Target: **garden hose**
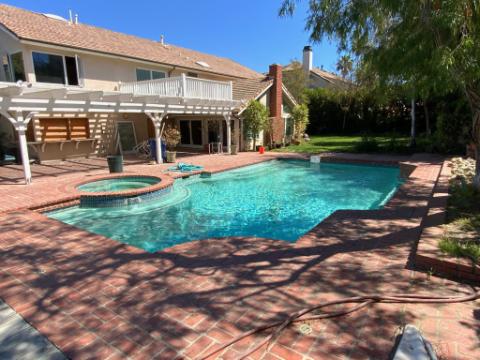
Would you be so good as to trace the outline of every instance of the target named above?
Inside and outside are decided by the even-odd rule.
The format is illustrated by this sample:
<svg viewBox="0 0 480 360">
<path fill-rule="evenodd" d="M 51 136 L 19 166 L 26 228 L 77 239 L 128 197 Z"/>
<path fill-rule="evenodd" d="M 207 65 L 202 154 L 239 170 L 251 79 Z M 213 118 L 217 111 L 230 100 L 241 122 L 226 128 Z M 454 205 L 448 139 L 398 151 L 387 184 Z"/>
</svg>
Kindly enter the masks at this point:
<svg viewBox="0 0 480 360">
<path fill-rule="evenodd" d="M 199 360 L 205 360 L 210 358 L 234 344 L 248 337 L 260 332 L 270 329 L 274 329 L 271 334 L 266 337 L 256 346 L 240 356 L 237 360 L 243 360 L 267 344 L 264 353 L 268 352 L 283 330 L 293 323 L 312 320 L 317 320 L 342 316 L 352 313 L 374 303 L 414 303 L 438 304 L 459 303 L 473 301 L 480 299 L 480 290 L 464 296 L 452 297 L 445 296 L 433 297 L 429 295 L 418 295 L 400 294 L 388 296 L 382 295 L 369 295 L 352 297 L 320 303 L 319 305 L 303 309 L 290 315 L 285 321 L 278 321 L 255 328 L 240 335 L 216 349 L 198 359 Z M 333 312 L 327 312 L 305 316 L 316 310 L 329 306 L 352 303 L 357 304 L 350 308 Z"/>
</svg>

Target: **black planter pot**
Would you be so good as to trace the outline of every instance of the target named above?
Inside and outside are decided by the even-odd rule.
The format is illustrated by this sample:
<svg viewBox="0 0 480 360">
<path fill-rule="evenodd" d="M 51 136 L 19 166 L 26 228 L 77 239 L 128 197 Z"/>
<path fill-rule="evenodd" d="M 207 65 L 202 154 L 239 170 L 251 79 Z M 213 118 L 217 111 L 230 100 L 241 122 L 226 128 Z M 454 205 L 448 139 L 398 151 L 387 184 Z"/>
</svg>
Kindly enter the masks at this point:
<svg viewBox="0 0 480 360">
<path fill-rule="evenodd" d="M 107 156 L 107 160 L 110 173 L 122 173 L 123 171 L 123 156 L 121 155 L 113 155 L 111 156 Z"/>
</svg>

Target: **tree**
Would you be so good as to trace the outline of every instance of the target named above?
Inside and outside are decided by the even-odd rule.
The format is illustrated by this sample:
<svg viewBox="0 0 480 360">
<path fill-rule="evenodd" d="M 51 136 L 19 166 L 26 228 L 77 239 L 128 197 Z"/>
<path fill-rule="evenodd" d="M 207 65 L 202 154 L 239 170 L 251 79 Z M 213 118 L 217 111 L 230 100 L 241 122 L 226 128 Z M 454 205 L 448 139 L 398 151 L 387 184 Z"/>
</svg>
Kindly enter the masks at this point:
<svg viewBox="0 0 480 360">
<path fill-rule="evenodd" d="M 337 62 L 336 67 L 337 71 L 339 71 L 343 79 L 346 80 L 348 75 L 349 76 L 352 72 L 353 68 L 353 62 L 350 56 L 348 55 L 343 55 Z"/>
<path fill-rule="evenodd" d="M 309 122 L 309 110 L 307 104 L 298 104 L 292 109 L 292 113 L 291 115 L 293 120 L 294 126 L 294 139 L 300 139 L 305 132 L 307 126 Z"/>
<path fill-rule="evenodd" d="M 282 75 L 283 77 L 283 82 L 288 89 L 290 93 L 294 96 L 298 103 L 302 103 L 305 102 L 305 90 L 308 84 L 308 77 L 303 68 L 302 64 L 298 60 L 293 60 L 290 64 L 286 70 L 285 68 Z"/>
<path fill-rule="evenodd" d="M 388 0 L 366 1 L 317 0 L 309 2 L 306 26 L 310 31 L 311 40 L 318 43 L 324 36 L 338 40 L 339 50 L 351 53 L 358 61 L 359 66 L 381 87 L 400 86 L 411 89 L 413 93 L 421 97 L 425 93 L 432 92 L 438 95 L 443 95 L 461 88 L 469 102 L 472 115 L 472 127 L 471 136 L 476 145 L 476 155 L 477 161 L 475 183 L 480 188 L 480 60 L 480 0 L 408 0 L 396 1 Z M 279 14 L 284 16 L 293 14 L 299 0 L 283 0 Z"/>
<path fill-rule="evenodd" d="M 346 85 L 342 90 L 340 95 L 342 107 L 343 115 L 343 119 L 342 128 L 345 132 L 346 124 L 346 116 L 348 111 L 351 106 L 352 101 L 354 97 L 354 89 L 352 81 L 353 62 L 350 56 L 348 54 L 340 57 L 340 58 L 337 62 L 336 67 L 337 71 L 339 71 Z"/>
<path fill-rule="evenodd" d="M 252 137 L 253 141 L 253 145 L 254 151 L 256 148 L 256 140 L 261 131 L 265 129 L 268 124 L 268 115 L 269 117 L 268 109 L 262 104 L 258 101 L 252 99 L 247 106 L 243 113 L 244 125 L 244 130 L 248 136 Z"/>
</svg>

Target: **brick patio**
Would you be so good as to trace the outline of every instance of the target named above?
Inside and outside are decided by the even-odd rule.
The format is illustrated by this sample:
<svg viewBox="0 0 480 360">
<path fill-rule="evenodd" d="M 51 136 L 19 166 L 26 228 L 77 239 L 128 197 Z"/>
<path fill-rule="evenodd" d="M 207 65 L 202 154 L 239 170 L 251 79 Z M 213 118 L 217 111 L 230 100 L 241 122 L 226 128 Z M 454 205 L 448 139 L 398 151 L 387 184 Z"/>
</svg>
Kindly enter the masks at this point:
<svg viewBox="0 0 480 360">
<path fill-rule="evenodd" d="M 246 330 L 274 319 L 280 319 L 304 307 L 328 300 L 361 294 L 418 292 L 436 295 L 459 295 L 472 291 L 473 287 L 415 271 L 412 261 L 417 240 L 426 219 L 431 192 L 441 168 L 440 159 L 416 155 L 409 159 L 343 155 L 339 159 L 407 161 L 417 166 L 406 183 L 384 209 L 372 211 L 338 211 L 294 244 L 259 238 L 237 238 L 211 239 L 187 243 L 152 254 L 58 222 L 26 208 L 73 196 L 69 184 L 106 173 L 104 168 L 91 170 L 87 173 L 71 171 L 64 174 L 48 174 L 28 186 L 0 182 L 1 209 L 0 258 L 0 297 L 65 353 L 68 357 L 104 359 L 123 358 L 193 359 Z M 300 331 L 300 324 L 289 328 L 267 354 L 259 353 L 252 358 L 277 359 L 386 359 L 392 347 L 396 329 L 406 322 L 416 324 L 433 344 L 442 359 L 480 359 L 480 311 L 478 302 L 448 305 L 410 305 L 388 304 L 374 305 L 344 318 L 311 322 Z M 203 165 L 210 171 L 219 171 L 273 158 L 279 155 L 244 153 L 238 156 L 197 156 L 183 161 Z M 237 344 L 221 355 L 223 359 L 236 358 L 262 337 L 256 337 Z M 127 172 L 156 175 L 167 166 L 136 164 L 127 167 Z"/>
</svg>

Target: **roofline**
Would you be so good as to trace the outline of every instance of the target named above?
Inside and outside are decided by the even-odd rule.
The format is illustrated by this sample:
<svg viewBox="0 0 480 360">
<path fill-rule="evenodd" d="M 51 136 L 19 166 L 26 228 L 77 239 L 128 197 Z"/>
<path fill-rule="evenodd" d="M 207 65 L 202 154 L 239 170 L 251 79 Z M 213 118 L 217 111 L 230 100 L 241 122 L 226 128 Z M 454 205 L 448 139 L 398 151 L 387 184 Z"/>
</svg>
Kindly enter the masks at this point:
<svg viewBox="0 0 480 360">
<path fill-rule="evenodd" d="M 295 107 L 296 105 L 297 107 L 298 103 L 296 100 L 285 85 L 283 83 L 282 85 L 282 89 L 285 93 L 286 94 L 288 99 L 289 99 Z"/>
<path fill-rule="evenodd" d="M 298 105 L 297 101 L 296 101 L 286 87 L 282 84 L 282 91 L 292 103 L 294 106 Z M 272 82 L 263 90 L 255 97 L 252 99 L 250 100 L 257 100 L 262 96 L 273 86 L 273 82 Z M 238 113 L 237 115 L 241 115 L 246 108 L 247 105 L 244 105 Z"/>
<path fill-rule="evenodd" d="M 273 82 L 269 84 L 269 85 L 253 98 L 248 100 L 249 102 L 252 100 L 257 100 L 262 96 L 273 86 Z M 237 115 L 241 115 L 246 108 L 248 104 L 245 104 L 238 113 Z"/>
<path fill-rule="evenodd" d="M 106 57 L 113 58 L 127 59 L 148 64 L 153 64 L 160 65 L 182 69 L 218 75 L 229 78 L 246 79 L 250 79 L 247 77 L 241 77 L 213 71 L 205 70 L 172 64 L 143 59 L 131 56 L 124 55 L 112 53 L 96 50 L 92 50 L 79 47 L 60 45 L 56 43 L 34 40 L 22 37 L 18 37 L 16 34 L 12 33 L 15 37 L 21 43 L 27 45 L 37 45 L 51 47 L 59 49 L 70 49 L 82 52 L 88 54 L 101 55 Z M 10 30 L 4 26 L 9 32 Z"/>
<path fill-rule="evenodd" d="M 18 36 L 12 31 L 2 23 L 0 23 L 0 30 L 4 32 L 12 38 L 18 41 L 19 40 L 20 40 Z"/>
<path fill-rule="evenodd" d="M 329 79 L 317 73 L 312 70 L 310 70 L 310 73 L 328 82 L 333 84 L 333 82 Z"/>
</svg>

